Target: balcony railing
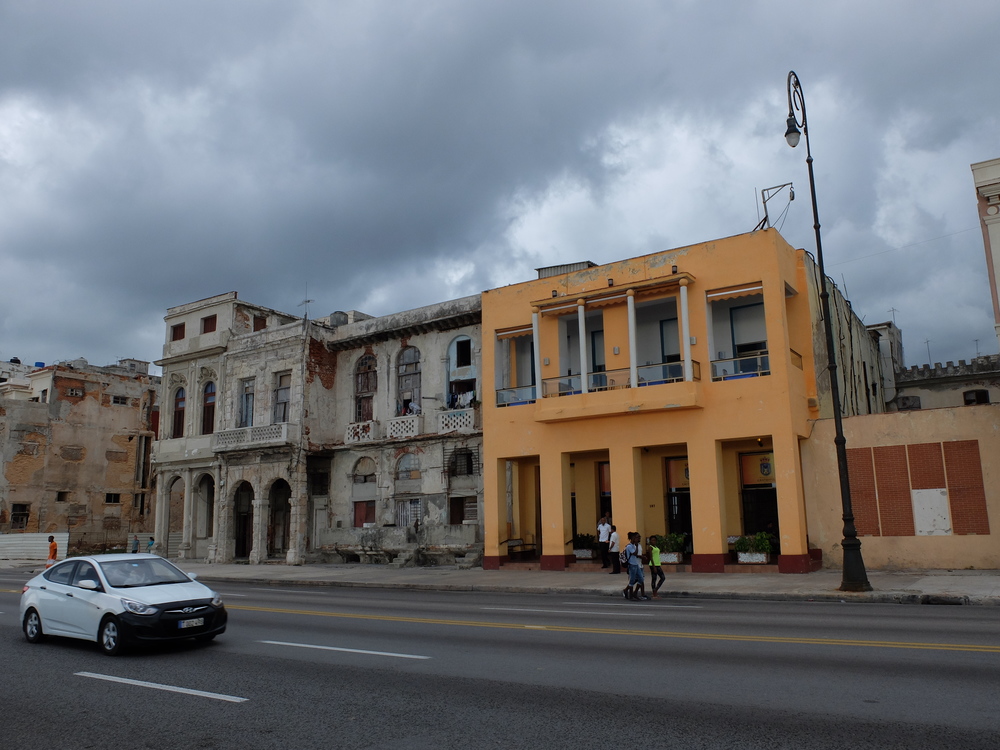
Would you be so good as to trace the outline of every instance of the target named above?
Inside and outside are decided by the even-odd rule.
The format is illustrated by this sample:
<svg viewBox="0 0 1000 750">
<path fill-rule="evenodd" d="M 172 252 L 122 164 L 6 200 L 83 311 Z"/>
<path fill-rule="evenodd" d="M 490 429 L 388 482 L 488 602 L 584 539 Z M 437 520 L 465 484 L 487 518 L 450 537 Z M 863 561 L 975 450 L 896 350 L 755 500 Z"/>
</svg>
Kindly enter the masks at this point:
<svg viewBox="0 0 1000 750">
<path fill-rule="evenodd" d="M 756 355 L 713 361 L 711 364 L 713 381 L 732 380 L 770 375 L 769 358 L 767 352 Z"/>
<path fill-rule="evenodd" d="M 406 438 L 415 437 L 423 431 L 423 415 L 419 414 L 408 414 L 403 417 L 397 417 L 390 419 L 386 425 L 386 437 L 392 440 L 396 438 Z"/>
<path fill-rule="evenodd" d="M 464 408 L 441 412 L 438 416 L 438 433 L 443 434 L 457 432 L 462 433 L 466 433 L 475 431 L 475 407 Z"/>
<path fill-rule="evenodd" d="M 284 444 L 289 442 L 289 422 L 277 424 L 254 426 L 221 431 L 213 434 L 212 439 L 212 449 L 216 451 L 236 450 L 278 444 Z"/>
<path fill-rule="evenodd" d="M 542 394 L 543 398 L 571 395 L 581 393 L 582 389 L 582 377 L 578 374 L 544 379 L 542 382 Z"/>
<path fill-rule="evenodd" d="M 509 406 L 533 403 L 536 399 L 536 389 L 534 385 L 497 389 L 496 393 L 497 399 L 497 406 Z"/>
<path fill-rule="evenodd" d="M 684 381 L 684 362 L 672 362 L 652 365 L 645 365 L 637 368 L 638 383 L 636 387 L 642 387 Z M 632 387 L 629 368 L 613 370 L 588 373 L 587 378 L 588 391 L 592 392 Z M 554 397 L 578 394 L 582 392 L 580 375 L 567 375 L 543 380 L 543 397 Z M 700 362 L 692 360 L 692 380 L 701 380 Z"/>
<path fill-rule="evenodd" d="M 378 439 L 378 422 L 373 420 L 364 422 L 353 423 L 349 424 L 345 434 L 345 443 L 352 443 L 372 441 Z"/>
</svg>

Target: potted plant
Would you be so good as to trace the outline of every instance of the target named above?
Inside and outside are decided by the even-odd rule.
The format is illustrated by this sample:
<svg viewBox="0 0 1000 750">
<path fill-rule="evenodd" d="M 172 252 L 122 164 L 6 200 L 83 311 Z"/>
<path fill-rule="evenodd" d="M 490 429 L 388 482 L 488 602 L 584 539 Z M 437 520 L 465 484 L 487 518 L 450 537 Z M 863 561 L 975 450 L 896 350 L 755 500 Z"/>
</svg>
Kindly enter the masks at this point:
<svg viewBox="0 0 1000 750">
<path fill-rule="evenodd" d="M 773 548 L 770 534 L 762 531 L 755 534 L 737 537 L 734 543 L 734 548 L 737 554 L 737 562 L 743 564 L 767 564 L 770 560 L 770 554 Z"/>
<path fill-rule="evenodd" d="M 682 564 L 687 545 L 687 533 L 669 533 L 667 534 L 654 536 L 654 542 L 661 552 L 661 563 L 670 564 Z"/>
<path fill-rule="evenodd" d="M 571 543 L 573 547 L 573 552 L 577 559 L 593 559 L 596 546 L 596 537 L 592 534 L 577 534 L 572 537 Z"/>
</svg>

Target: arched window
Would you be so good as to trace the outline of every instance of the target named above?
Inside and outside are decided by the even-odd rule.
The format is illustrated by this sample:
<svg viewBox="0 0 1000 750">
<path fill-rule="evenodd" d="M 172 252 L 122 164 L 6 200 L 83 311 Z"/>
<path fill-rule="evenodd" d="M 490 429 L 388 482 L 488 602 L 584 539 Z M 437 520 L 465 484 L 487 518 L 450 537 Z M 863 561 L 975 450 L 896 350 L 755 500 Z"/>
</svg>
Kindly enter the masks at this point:
<svg viewBox="0 0 1000 750">
<path fill-rule="evenodd" d="M 420 476 L 420 465 L 417 456 L 411 453 L 406 453 L 400 459 L 397 465 L 396 480 L 418 479 Z"/>
<path fill-rule="evenodd" d="M 175 393 L 171 437 L 174 438 L 181 438 L 184 434 L 184 416 L 186 400 L 185 390 L 179 387 Z"/>
<path fill-rule="evenodd" d="M 357 484 L 375 483 L 376 479 L 376 465 L 374 460 L 369 457 L 363 457 L 356 462 L 353 474 L 353 482 Z"/>
<path fill-rule="evenodd" d="M 206 435 L 214 432 L 216 393 L 216 388 L 214 382 L 209 382 L 204 386 L 203 393 L 202 418 L 202 427 L 201 434 Z"/>
<path fill-rule="evenodd" d="M 397 411 L 399 415 L 420 413 L 421 405 L 420 389 L 421 383 L 420 360 L 420 352 L 416 347 L 408 346 L 401 350 L 398 357 L 397 371 L 398 375 L 397 392 Z"/>
<path fill-rule="evenodd" d="M 374 420 L 374 411 L 373 406 L 374 398 L 377 388 L 377 365 L 376 358 L 372 355 L 365 355 L 358 361 L 355 372 L 355 403 L 356 407 L 355 422 L 367 422 Z"/>
</svg>

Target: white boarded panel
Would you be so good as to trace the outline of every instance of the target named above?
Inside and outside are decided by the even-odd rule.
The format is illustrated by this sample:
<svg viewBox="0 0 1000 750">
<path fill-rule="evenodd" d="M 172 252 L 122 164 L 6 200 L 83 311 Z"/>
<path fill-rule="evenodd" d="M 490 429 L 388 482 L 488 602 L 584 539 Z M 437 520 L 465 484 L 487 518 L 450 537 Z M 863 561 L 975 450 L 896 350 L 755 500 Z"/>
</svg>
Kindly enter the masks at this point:
<svg viewBox="0 0 1000 750">
<path fill-rule="evenodd" d="M 947 491 L 946 489 L 921 489 L 911 491 L 915 531 L 915 535 L 952 535 L 952 529 Z"/>
</svg>

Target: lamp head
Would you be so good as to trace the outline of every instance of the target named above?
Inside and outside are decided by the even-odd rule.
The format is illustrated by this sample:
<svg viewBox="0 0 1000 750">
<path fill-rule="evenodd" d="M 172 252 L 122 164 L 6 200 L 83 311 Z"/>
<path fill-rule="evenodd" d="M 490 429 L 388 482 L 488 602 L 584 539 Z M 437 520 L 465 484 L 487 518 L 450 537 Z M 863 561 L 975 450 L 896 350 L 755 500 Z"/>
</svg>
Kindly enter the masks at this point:
<svg viewBox="0 0 1000 750">
<path fill-rule="evenodd" d="M 789 146 L 793 148 L 797 146 L 800 140 L 800 133 L 794 116 L 790 115 L 787 120 L 787 127 L 785 135 L 785 139 Z"/>
</svg>

